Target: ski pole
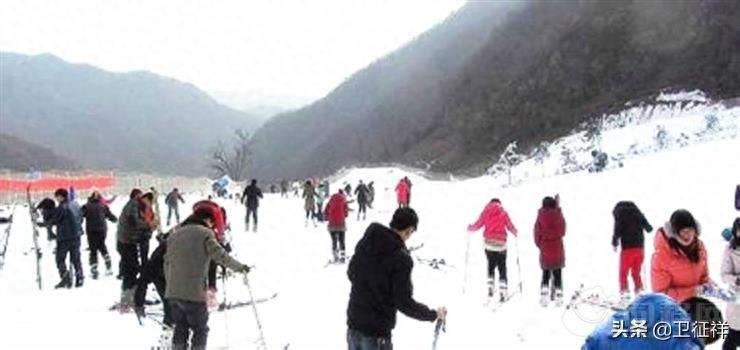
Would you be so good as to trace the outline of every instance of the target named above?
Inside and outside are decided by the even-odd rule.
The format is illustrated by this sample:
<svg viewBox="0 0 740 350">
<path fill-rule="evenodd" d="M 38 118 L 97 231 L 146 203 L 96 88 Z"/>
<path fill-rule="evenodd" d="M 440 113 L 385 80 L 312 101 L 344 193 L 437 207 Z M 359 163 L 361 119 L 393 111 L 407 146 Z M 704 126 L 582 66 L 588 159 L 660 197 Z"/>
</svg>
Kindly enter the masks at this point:
<svg viewBox="0 0 740 350">
<path fill-rule="evenodd" d="M 222 270 L 222 280 L 223 298 L 222 305 L 226 305 L 227 301 L 226 282 L 226 270 L 224 267 Z M 224 307 L 224 313 L 225 335 L 225 345 L 228 347 L 230 343 L 229 340 L 229 331 L 227 313 L 228 309 L 227 311 Z"/>
<path fill-rule="evenodd" d="M 463 294 L 466 294 L 466 290 L 468 277 L 468 264 L 469 260 L 470 238 L 470 234 L 466 232 L 466 249 L 465 254 L 464 273 Z"/>
<path fill-rule="evenodd" d="M 258 313 L 254 297 L 252 291 L 247 274 L 245 272 L 244 277 L 244 282 L 247 288 L 249 295 L 250 300 L 255 318 L 258 329 L 259 335 L 258 343 L 259 341 L 261 348 L 266 350 L 267 347 L 261 322 Z"/>
<path fill-rule="evenodd" d="M 435 350 L 437 349 L 437 342 L 439 337 L 440 331 L 445 332 L 446 330 L 446 321 L 439 319 L 441 320 L 437 320 L 435 327 L 434 334 L 432 349 Z"/>
<path fill-rule="evenodd" d="M 521 293 L 523 293 L 522 277 L 520 261 L 520 252 L 518 246 L 518 236 L 515 236 L 515 248 L 517 253 L 516 262 L 518 270 L 519 280 L 519 284 L 518 282 L 520 294 Z"/>
</svg>

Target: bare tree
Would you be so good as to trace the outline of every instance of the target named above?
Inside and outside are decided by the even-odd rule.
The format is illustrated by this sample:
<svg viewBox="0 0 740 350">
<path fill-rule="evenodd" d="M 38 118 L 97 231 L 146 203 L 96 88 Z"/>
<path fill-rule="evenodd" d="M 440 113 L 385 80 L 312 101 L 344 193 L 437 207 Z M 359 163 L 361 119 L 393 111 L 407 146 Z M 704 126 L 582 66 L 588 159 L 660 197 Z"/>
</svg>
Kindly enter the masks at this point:
<svg viewBox="0 0 740 350">
<path fill-rule="evenodd" d="M 229 151 L 224 143 L 221 140 L 211 153 L 211 160 L 210 164 L 211 168 L 217 172 L 219 176 L 227 175 L 232 179 L 236 181 L 242 181 L 246 179 L 251 153 L 249 147 L 250 134 L 242 129 L 236 129 L 232 149 Z"/>
</svg>

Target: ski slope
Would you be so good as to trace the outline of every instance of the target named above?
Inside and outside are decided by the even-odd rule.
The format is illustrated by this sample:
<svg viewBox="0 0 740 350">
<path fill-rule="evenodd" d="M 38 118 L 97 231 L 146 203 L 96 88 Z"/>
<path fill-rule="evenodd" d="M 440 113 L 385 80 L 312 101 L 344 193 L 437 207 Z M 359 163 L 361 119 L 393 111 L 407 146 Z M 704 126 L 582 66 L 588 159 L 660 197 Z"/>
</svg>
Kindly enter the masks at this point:
<svg viewBox="0 0 740 350">
<path fill-rule="evenodd" d="M 611 251 L 612 209 L 618 200 L 634 200 L 657 229 L 676 208 L 690 209 L 701 225 L 701 238 L 708 248 L 711 277 L 719 282 L 719 269 L 725 243 L 719 234 L 738 214 L 732 206 L 735 186 L 740 182 L 740 141 L 737 137 L 709 140 L 679 148 L 634 156 L 620 167 L 599 173 L 580 172 L 532 179 L 503 188 L 498 180 L 488 176 L 460 181 L 434 181 L 394 168 L 354 169 L 333 180 L 332 193 L 346 181 L 375 181 L 376 201 L 365 222 L 358 222 L 351 212 L 346 236 L 349 255 L 371 220 L 387 224 L 395 207 L 395 183 L 407 174 L 413 182 L 412 207 L 419 211 L 420 226 L 407 245 L 425 245 L 413 254 L 421 258 L 444 258 L 452 267 L 439 270 L 417 263 L 412 274 L 416 299 L 432 307 L 447 306 L 449 310 L 447 333 L 441 334 L 437 349 L 578 349 L 592 329 L 609 314 L 602 310 L 585 307 L 576 311 L 538 305 L 541 273 L 531 231 L 542 197 L 559 193 L 567 225 L 565 241 L 566 265 L 563 274 L 566 302 L 579 284 L 608 295 L 617 295 L 618 253 Z M 278 292 L 277 299 L 257 305 L 269 349 L 335 349 L 346 349 L 346 308 L 349 291 L 345 265 L 323 267 L 331 255 L 329 234 L 324 226 L 304 225 L 303 201 L 299 198 L 280 199 L 279 195 L 267 194 L 260 206 L 260 231 L 245 233 L 243 219 L 246 209 L 233 201 L 219 201 L 227 208 L 232 227 L 232 244 L 238 259 L 257 266 L 249 276 L 255 296 L 262 297 Z M 141 327 L 133 314 L 120 314 L 107 310 L 119 297 L 120 281 L 109 275 L 97 281 L 87 278 L 83 289 L 53 290 L 58 278 L 50 245 L 45 245 L 42 263 L 44 290 L 36 290 L 34 256 L 26 253 L 32 246 L 28 208 L 18 207 L 10 238 L 5 266 L 0 272 L 0 349 L 148 349 L 157 344 L 159 326 L 147 320 Z M 524 292 L 494 312 L 484 308 L 486 264 L 480 232 L 470 235 L 465 230 L 492 197 L 500 198 L 520 232 L 520 237 L 509 241 L 508 271 L 510 288 L 515 288 L 521 278 Z M 251 307 L 210 314 L 209 349 L 254 349 L 258 335 Z M 433 324 L 411 320 L 400 314 L 393 338 L 396 349 L 431 349 Z M 246 300 L 249 294 L 239 277 L 227 280 L 226 299 L 232 301 Z M 119 258 L 115 250 L 115 224 L 110 224 L 107 242 L 116 266 Z M 649 289 L 649 257 L 652 252 L 652 233 L 647 237 L 644 279 Z M 467 284 L 464 294 L 465 254 L 468 243 L 470 249 Z M 191 194 L 182 208 L 184 217 L 189 206 L 202 197 Z M 83 236 L 83 265 L 88 273 L 86 242 Z M 111 205 L 114 213 L 119 213 L 124 203 L 120 200 Z M 224 289 L 219 281 L 219 298 L 223 298 Z M 519 253 L 521 276 L 515 261 Z M 707 349 L 721 349 L 717 343 Z"/>
</svg>

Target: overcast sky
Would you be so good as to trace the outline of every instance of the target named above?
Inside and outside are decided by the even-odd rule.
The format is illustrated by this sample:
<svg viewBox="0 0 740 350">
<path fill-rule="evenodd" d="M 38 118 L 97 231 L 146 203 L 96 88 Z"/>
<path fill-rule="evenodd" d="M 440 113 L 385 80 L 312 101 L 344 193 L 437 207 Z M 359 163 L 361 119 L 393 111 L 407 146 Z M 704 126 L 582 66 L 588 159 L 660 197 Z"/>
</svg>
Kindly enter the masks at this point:
<svg viewBox="0 0 740 350">
<path fill-rule="evenodd" d="M 112 71 L 147 70 L 192 83 L 207 91 L 225 94 L 312 99 L 322 97 L 348 76 L 418 35 L 444 19 L 463 5 L 462 0 L 379 0 L 365 1 L 343 0 L 287 1 L 270 0 L 214 1 L 110 1 L 98 0 L 88 1 L 68 0 L 62 1 L 0 0 L 0 50 L 30 54 L 49 52 L 71 62 L 84 62 Z"/>
</svg>

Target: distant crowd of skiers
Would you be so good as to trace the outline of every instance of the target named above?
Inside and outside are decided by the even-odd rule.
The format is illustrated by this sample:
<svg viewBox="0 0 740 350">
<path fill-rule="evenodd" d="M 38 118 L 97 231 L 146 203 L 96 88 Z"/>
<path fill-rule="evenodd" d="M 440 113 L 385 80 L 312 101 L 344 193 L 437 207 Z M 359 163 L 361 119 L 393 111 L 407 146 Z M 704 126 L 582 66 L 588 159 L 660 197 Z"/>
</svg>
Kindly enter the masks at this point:
<svg viewBox="0 0 740 350">
<path fill-rule="evenodd" d="M 208 307 L 216 288 L 216 265 L 247 273 L 248 266 L 230 257 L 225 234 L 229 228 L 225 209 L 209 199 L 193 204 L 193 213 L 180 224 L 178 206 L 185 201 L 176 188 L 167 195 L 168 219 L 174 214 L 177 226 L 157 236 L 159 245 L 149 257 L 149 242 L 153 233 L 161 229 L 158 216 L 155 212 L 156 191 L 145 192 L 134 188 L 118 218 L 107 207 L 111 203 L 95 190 L 81 208 L 65 188 L 54 192 L 54 200 L 46 199 L 37 204 L 44 218 L 38 225 L 48 229 L 48 239 L 56 239 L 56 261 L 60 278 L 56 288 L 82 287 L 84 278 L 80 257 L 80 237 L 86 232 L 90 254 L 91 278 L 98 278 L 98 253 L 104 259 L 107 274 L 112 274 L 111 260 L 106 244 L 107 220 L 118 224 L 116 249 L 120 255 L 119 273 L 122 281 L 120 308 L 132 308 L 142 315 L 147 285 L 153 283 L 165 304 L 164 324 L 174 325 L 174 344 L 181 346 L 188 343 L 191 331 L 193 348 L 205 348 L 207 334 Z M 715 306 L 700 295 L 719 286 L 709 277 L 708 252 L 700 237 L 700 225 L 690 212 L 683 209 L 675 210 L 665 223 L 656 230 L 650 269 L 652 292 L 661 294 L 645 293 L 641 273 L 644 260 L 644 231 L 653 232 L 653 227 L 635 203 L 621 200 L 613 208 L 614 228 L 611 243 L 614 250 L 620 252 L 618 277 L 620 294 L 630 300 L 629 276 L 636 298 L 625 313 L 616 313 L 611 320 L 633 317 L 632 309 L 647 306 L 673 310 L 679 319 L 716 321 Z M 416 230 L 420 218 L 410 206 L 411 181 L 403 177 L 395 188 L 398 207 L 388 227 L 375 223 L 370 225 L 356 247 L 348 269 L 348 276 L 352 285 L 348 310 L 348 343 L 350 349 L 392 349 L 391 331 L 394 327 L 396 310 L 419 320 L 446 320 L 446 308 L 431 309 L 413 300 L 410 275 L 413 264 L 405 242 Z M 373 182 L 366 186 L 361 180 L 353 193 L 348 184 L 329 197 L 329 183 L 309 180 L 304 183 L 303 192 L 306 225 L 311 220 L 327 221 L 334 262 L 343 263 L 346 258 L 344 238 L 351 194 L 355 195 L 359 207 L 357 219 L 364 218 L 375 197 Z M 565 249 L 563 241 L 566 231 L 566 222 L 561 209 L 560 196 L 544 196 L 534 227 L 534 243 L 540 251 L 541 283 L 541 303 L 563 303 L 563 269 L 565 265 Z M 488 295 L 494 296 L 497 271 L 499 299 L 504 302 L 508 298 L 507 259 L 507 235 L 518 237 L 518 231 L 499 198 L 493 198 L 485 207 L 476 221 L 467 227 L 471 233 L 483 228 L 484 250 L 487 259 Z M 718 338 L 692 336 L 660 343 L 649 337 L 643 341 L 608 337 L 610 324 L 604 323 L 588 338 L 582 349 L 699 349 Z M 722 259 L 721 279 L 735 291 L 740 290 L 740 218 L 736 218 L 726 238 L 730 241 Z M 257 209 L 263 194 L 253 179 L 240 198 L 248 210 L 245 219 L 248 230 L 251 216 L 254 232 L 257 228 Z M 726 315 L 730 328 L 722 349 L 734 349 L 740 345 L 740 305 L 729 302 Z M 735 192 L 735 208 L 740 211 L 740 184 Z M 660 322 L 662 318 L 652 315 L 648 322 Z M 67 255 L 71 259 L 72 270 L 66 267 Z"/>
</svg>

